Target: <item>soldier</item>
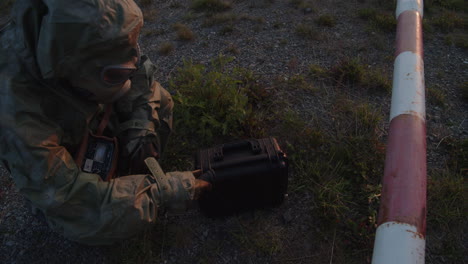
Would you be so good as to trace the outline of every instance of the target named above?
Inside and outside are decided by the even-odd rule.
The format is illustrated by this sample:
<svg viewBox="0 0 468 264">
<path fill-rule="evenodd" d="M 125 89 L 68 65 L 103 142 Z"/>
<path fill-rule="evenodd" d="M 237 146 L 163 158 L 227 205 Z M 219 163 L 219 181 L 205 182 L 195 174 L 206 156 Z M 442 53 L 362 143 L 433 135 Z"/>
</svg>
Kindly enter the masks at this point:
<svg viewBox="0 0 468 264">
<path fill-rule="evenodd" d="M 169 210 L 185 210 L 199 193 L 211 187 L 209 183 L 195 178 L 191 171 L 163 173 L 156 160 L 163 151 L 172 127 L 172 113 L 173 103 L 169 94 L 154 78 L 155 67 L 147 56 L 140 55 L 138 38 L 143 22 L 142 13 L 133 0 L 17 0 L 12 13 L 12 20 L 0 33 L 0 160 L 10 172 L 19 191 L 44 214 L 50 227 L 72 240 L 87 244 L 108 244 L 132 236 L 154 222 L 158 212 Z"/>
</svg>

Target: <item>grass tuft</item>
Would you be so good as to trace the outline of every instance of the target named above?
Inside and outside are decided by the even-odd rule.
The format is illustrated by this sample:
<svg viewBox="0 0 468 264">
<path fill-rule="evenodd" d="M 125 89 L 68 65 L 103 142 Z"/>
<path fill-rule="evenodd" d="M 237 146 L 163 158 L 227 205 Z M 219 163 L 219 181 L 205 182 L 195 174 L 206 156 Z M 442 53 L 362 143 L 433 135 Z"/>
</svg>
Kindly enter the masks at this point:
<svg viewBox="0 0 468 264">
<path fill-rule="evenodd" d="M 375 68 L 370 68 L 366 65 L 360 62 L 360 60 L 356 58 L 351 59 L 344 59 L 330 69 L 330 73 L 333 79 L 338 85 L 342 86 L 346 86 L 350 85 L 356 87 L 360 87 L 367 90 L 369 92 L 387 92 L 387 93 L 391 91 L 391 83 L 389 78 L 381 69 Z"/>
<path fill-rule="evenodd" d="M 298 35 L 306 39 L 315 40 L 321 39 L 320 38 L 320 34 L 315 27 L 309 24 L 305 24 L 301 23 L 297 25 L 295 30 L 297 35 Z"/>
<path fill-rule="evenodd" d="M 375 30 L 375 31 L 391 33 L 396 31 L 397 22 L 393 14 L 387 13 L 378 12 L 378 11 L 372 8 L 366 8 L 358 10 L 358 15 L 362 20 L 367 20 L 371 30 Z"/>
<path fill-rule="evenodd" d="M 364 80 L 365 76 L 365 70 L 364 66 L 358 59 L 354 58 L 355 59 L 345 59 L 340 62 L 331 69 L 331 73 L 333 77 L 338 83 L 343 84 L 356 84 L 360 83 Z"/>
<path fill-rule="evenodd" d="M 336 20 L 334 16 L 328 14 L 326 15 L 321 15 L 315 22 L 316 24 L 320 26 L 333 27 L 336 25 Z"/>
<path fill-rule="evenodd" d="M 363 9 L 359 9 L 358 11 L 358 15 L 361 19 L 368 20 L 372 19 L 377 15 L 377 11 L 375 9 L 371 8 L 365 8 Z"/>
<path fill-rule="evenodd" d="M 452 33 L 446 35 L 445 40 L 446 44 L 455 46 L 466 50 L 467 48 L 468 50 L 468 34 L 464 33 Z"/>
<path fill-rule="evenodd" d="M 327 76 L 328 72 L 328 70 L 320 65 L 313 64 L 309 66 L 309 74 L 313 77 L 319 78 L 323 78 Z"/>
<path fill-rule="evenodd" d="M 224 26 L 220 29 L 219 34 L 224 36 L 225 35 L 232 34 L 230 33 L 234 32 L 234 26 L 230 25 L 225 25 L 227 26 Z"/>
<path fill-rule="evenodd" d="M 185 24 L 177 23 L 173 25 L 173 28 L 176 30 L 178 39 L 184 41 L 191 41 L 193 40 L 195 36 L 191 29 L 186 25 Z"/>
<path fill-rule="evenodd" d="M 431 20 L 433 26 L 445 33 L 452 32 L 456 29 L 461 29 L 465 27 L 467 23 L 464 19 L 460 17 L 457 13 L 449 11 L 446 11 Z"/>
<path fill-rule="evenodd" d="M 446 103 L 446 98 L 445 94 L 439 85 L 435 87 L 427 87 L 427 94 L 428 102 L 434 105 L 444 108 Z"/>
<path fill-rule="evenodd" d="M 171 42 L 167 41 L 161 44 L 158 50 L 158 53 L 161 55 L 166 56 L 170 54 L 174 51 L 174 46 Z"/>
<path fill-rule="evenodd" d="M 282 229 L 272 225 L 264 218 L 257 217 L 254 219 L 244 219 L 241 217 L 237 217 L 238 224 L 235 229 L 230 232 L 236 243 L 246 251 L 255 254 L 260 254 L 270 256 L 279 252 L 282 248 L 283 242 L 281 238 L 282 233 Z"/>
<path fill-rule="evenodd" d="M 432 170 L 429 172 L 428 185 L 428 198 L 427 205 L 429 209 L 427 216 L 428 228 L 427 235 L 431 240 L 429 248 L 433 256 L 443 256 L 444 262 L 453 263 L 459 263 L 464 257 L 464 243 L 462 237 L 458 234 L 467 226 L 466 214 L 468 207 L 466 201 L 467 186 L 466 181 L 462 175 L 448 170 Z"/>
<path fill-rule="evenodd" d="M 424 3 L 424 8 L 426 12 L 431 12 L 439 10 L 442 8 L 443 9 L 454 11 L 459 11 L 468 12 L 468 7 L 465 0 L 425 0 Z"/>
</svg>

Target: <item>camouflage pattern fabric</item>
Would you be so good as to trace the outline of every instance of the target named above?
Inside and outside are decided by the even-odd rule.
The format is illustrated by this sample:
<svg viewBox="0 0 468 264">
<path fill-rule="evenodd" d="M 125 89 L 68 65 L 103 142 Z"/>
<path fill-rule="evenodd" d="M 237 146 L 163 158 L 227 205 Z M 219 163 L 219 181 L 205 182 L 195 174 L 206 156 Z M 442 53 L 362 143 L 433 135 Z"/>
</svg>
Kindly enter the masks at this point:
<svg viewBox="0 0 468 264">
<path fill-rule="evenodd" d="M 171 172 L 160 176 L 170 182 L 172 187 L 166 190 L 159 188 L 158 178 L 151 174 L 126 175 L 107 182 L 101 180 L 99 175 L 82 172 L 73 161 L 84 132 L 95 130 L 104 107 L 84 97 L 66 81 L 70 78 L 94 73 L 103 63 L 120 63 L 128 60 L 135 48 L 142 21 L 141 11 L 132 0 L 17 0 L 12 15 L 12 21 L 0 34 L 0 159 L 9 169 L 17 187 L 46 217 L 50 226 L 70 239 L 88 244 L 109 244 L 136 234 L 155 221 L 159 209 L 184 208 L 193 197 L 195 179 L 190 172 Z M 129 92 L 115 103 L 108 128 L 105 132 L 106 136 L 117 136 L 121 142 L 127 142 L 121 149 L 122 153 L 130 153 L 139 146 L 138 140 L 122 140 L 122 135 L 136 139 L 143 137 L 150 138 L 162 150 L 172 127 L 172 101 L 170 95 L 153 78 L 155 67 L 146 56 L 142 56 L 140 68 L 132 80 L 132 86 Z"/>
</svg>

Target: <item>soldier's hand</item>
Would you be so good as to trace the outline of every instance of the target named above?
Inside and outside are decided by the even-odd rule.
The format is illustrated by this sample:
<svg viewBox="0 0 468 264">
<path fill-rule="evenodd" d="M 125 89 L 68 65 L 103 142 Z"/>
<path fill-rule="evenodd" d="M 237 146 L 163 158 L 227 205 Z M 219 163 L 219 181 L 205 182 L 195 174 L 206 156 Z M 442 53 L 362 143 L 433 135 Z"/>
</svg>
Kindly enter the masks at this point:
<svg viewBox="0 0 468 264">
<path fill-rule="evenodd" d="M 195 182 L 195 189 L 194 200 L 198 200 L 201 196 L 204 193 L 211 190 L 212 188 L 212 184 L 206 181 L 200 179 L 196 179 Z"/>
</svg>

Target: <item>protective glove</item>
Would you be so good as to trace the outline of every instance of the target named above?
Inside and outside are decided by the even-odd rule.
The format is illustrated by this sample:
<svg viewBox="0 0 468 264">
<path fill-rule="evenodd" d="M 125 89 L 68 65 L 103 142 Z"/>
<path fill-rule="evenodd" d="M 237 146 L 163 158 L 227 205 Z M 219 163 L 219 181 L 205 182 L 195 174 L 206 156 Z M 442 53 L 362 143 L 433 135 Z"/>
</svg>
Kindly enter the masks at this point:
<svg viewBox="0 0 468 264">
<path fill-rule="evenodd" d="M 148 158 L 144 161 L 153 176 L 154 181 L 151 189 L 152 195 L 159 202 L 158 207 L 160 210 L 164 210 L 173 213 L 181 213 L 193 207 L 194 205 L 193 201 L 198 199 L 202 193 L 211 189 L 211 184 L 203 180 L 195 179 L 194 174 L 189 171 L 179 172 L 181 171 L 170 172 L 165 174 L 162 170 L 155 158 Z"/>
<path fill-rule="evenodd" d="M 202 173 L 198 178 L 199 179 L 207 182 L 211 184 L 215 183 L 214 182 L 215 173 L 213 169 L 212 171 L 211 169 Z"/>
</svg>

